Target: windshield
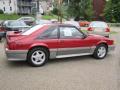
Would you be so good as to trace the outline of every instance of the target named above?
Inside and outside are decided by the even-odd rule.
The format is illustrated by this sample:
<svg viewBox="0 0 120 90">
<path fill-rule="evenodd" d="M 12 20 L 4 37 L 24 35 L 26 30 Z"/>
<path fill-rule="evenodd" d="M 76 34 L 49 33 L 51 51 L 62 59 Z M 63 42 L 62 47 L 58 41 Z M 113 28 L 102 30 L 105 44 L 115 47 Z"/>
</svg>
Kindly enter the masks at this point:
<svg viewBox="0 0 120 90">
<path fill-rule="evenodd" d="M 22 35 L 29 35 L 36 31 L 37 30 L 43 27 L 43 25 L 37 25 L 35 26 L 34 26 L 31 28 L 23 32 L 22 31 Z"/>
<path fill-rule="evenodd" d="M 90 27 L 102 27 L 107 28 L 108 27 L 106 23 L 104 22 L 91 22 Z"/>
</svg>

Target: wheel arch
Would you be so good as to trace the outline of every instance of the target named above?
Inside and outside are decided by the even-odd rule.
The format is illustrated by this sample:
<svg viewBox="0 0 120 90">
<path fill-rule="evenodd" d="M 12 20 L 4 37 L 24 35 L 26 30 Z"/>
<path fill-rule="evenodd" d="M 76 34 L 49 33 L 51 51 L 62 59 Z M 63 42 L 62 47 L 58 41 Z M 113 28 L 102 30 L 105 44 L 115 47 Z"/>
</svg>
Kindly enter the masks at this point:
<svg viewBox="0 0 120 90">
<path fill-rule="evenodd" d="M 108 51 L 108 46 L 107 42 L 103 41 L 104 42 L 100 42 L 95 46 L 98 46 L 102 44 L 106 46 Z"/>
<path fill-rule="evenodd" d="M 47 46 L 47 45 L 38 44 L 37 46 L 37 44 L 35 45 L 30 46 L 29 50 L 28 48 L 27 57 L 28 55 L 28 54 L 32 49 L 37 48 L 43 48 L 47 50 L 49 55 L 50 55 L 50 51 L 48 47 Z"/>
</svg>

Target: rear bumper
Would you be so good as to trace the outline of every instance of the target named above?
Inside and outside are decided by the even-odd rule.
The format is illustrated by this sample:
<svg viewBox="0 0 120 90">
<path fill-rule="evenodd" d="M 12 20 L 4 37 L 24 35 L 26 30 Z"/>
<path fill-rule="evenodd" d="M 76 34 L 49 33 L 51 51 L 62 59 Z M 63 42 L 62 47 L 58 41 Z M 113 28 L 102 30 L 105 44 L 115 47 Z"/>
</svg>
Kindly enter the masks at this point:
<svg viewBox="0 0 120 90">
<path fill-rule="evenodd" d="M 9 61 L 26 61 L 27 56 L 27 52 L 29 51 L 25 50 L 9 50 L 7 47 L 5 50 L 7 58 Z"/>
</svg>

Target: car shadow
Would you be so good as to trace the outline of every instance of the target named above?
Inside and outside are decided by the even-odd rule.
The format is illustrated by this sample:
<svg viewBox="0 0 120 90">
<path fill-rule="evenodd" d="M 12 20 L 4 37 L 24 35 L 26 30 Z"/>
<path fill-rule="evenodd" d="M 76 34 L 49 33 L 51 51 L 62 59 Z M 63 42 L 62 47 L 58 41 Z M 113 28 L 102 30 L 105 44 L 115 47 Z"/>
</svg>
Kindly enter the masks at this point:
<svg viewBox="0 0 120 90">
<path fill-rule="evenodd" d="M 89 60 L 93 59 L 91 60 L 97 60 L 95 59 L 91 56 L 79 56 L 77 57 L 64 58 L 58 59 L 52 59 L 48 60 L 47 64 L 44 66 L 54 64 L 59 63 L 57 64 L 68 63 L 77 62 L 82 61 Z M 31 66 L 26 62 L 28 61 L 9 61 L 5 60 L 8 66 L 8 67 L 12 68 L 17 67 L 17 68 L 22 67 L 26 67 L 26 68 Z"/>
<path fill-rule="evenodd" d="M 48 66 L 51 65 L 61 64 L 66 63 L 70 63 L 77 62 L 75 63 L 80 62 L 88 61 L 89 59 L 89 61 L 92 60 L 94 61 L 95 59 L 97 62 L 97 58 L 96 60 L 93 56 L 79 56 L 77 57 L 71 57 L 67 58 L 53 59 L 49 59 L 47 63 L 48 64 L 44 64 L 46 65 L 42 67 L 44 67 L 48 65 Z M 30 68 L 31 66 L 26 62 L 28 61 L 12 61 L 4 60 L 7 62 L 4 62 L 8 64 L 6 65 L 10 68 L 14 68 L 15 67 L 20 68 L 18 67 L 22 68 L 20 67 L 24 67 L 28 68 L 26 67 Z M 108 58 L 113 57 L 111 56 L 113 55 L 109 54 L 104 58 Z M 105 59 L 101 59 L 102 61 Z M 99 61 L 99 60 L 98 59 L 98 61 Z"/>
</svg>

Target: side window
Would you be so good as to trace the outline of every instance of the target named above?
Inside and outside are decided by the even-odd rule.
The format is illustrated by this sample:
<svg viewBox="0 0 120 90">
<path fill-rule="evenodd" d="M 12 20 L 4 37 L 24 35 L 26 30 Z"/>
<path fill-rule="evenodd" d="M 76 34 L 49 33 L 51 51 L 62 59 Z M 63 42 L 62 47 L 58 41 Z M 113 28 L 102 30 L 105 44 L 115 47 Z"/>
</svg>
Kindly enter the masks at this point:
<svg viewBox="0 0 120 90">
<path fill-rule="evenodd" d="M 58 37 L 58 28 L 53 26 L 51 27 L 47 29 L 49 30 L 47 30 L 40 35 L 39 38 L 42 39 L 57 39 Z"/>
<path fill-rule="evenodd" d="M 82 38 L 83 36 L 83 34 L 74 27 L 60 27 L 60 38 Z"/>
</svg>

